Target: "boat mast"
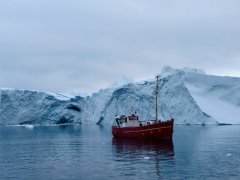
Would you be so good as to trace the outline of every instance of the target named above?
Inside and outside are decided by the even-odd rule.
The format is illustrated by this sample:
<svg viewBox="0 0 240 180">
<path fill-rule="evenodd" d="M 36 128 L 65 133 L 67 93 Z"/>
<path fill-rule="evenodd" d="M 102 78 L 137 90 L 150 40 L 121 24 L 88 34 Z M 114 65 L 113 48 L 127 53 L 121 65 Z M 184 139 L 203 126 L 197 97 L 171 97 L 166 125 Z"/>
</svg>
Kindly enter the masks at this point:
<svg viewBox="0 0 240 180">
<path fill-rule="evenodd" d="M 156 95 L 155 93 L 156 97 L 155 100 L 156 98 L 156 108 L 155 106 L 156 113 L 155 111 L 156 115 L 155 123 L 159 122 L 158 121 L 158 100 L 159 88 L 158 81 L 160 76 L 158 74 L 156 77 Z"/>
</svg>

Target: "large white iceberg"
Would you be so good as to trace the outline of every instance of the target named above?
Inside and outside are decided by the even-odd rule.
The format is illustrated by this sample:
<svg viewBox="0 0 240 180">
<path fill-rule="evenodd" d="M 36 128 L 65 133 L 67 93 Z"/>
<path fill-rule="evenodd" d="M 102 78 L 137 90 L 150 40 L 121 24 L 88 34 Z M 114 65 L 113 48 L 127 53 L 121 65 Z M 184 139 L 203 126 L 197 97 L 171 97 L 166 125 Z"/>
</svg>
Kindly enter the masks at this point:
<svg viewBox="0 0 240 180">
<path fill-rule="evenodd" d="M 136 83 L 132 80 L 128 78 L 123 78 L 126 80 L 116 83 L 110 88 L 105 89 L 86 97 L 76 96 L 69 96 L 62 94 L 57 94 L 25 90 L 0 89 L 0 124 L 35 124 L 46 125 L 66 123 L 112 123 L 116 114 L 129 114 L 135 112 L 143 119 L 154 119 L 154 93 L 155 83 L 155 79 Z M 215 124 L 219 123 L 240 124 L 240 88 L 240 78 L 208 75 L 202 70 L 186 68 L 182 69 L 174 69 L 168 66 L 163 68 L 160 81 L 159 108 L 159 117 L 162 119 L 174 118 L 176 124 Z"/>
</svg>

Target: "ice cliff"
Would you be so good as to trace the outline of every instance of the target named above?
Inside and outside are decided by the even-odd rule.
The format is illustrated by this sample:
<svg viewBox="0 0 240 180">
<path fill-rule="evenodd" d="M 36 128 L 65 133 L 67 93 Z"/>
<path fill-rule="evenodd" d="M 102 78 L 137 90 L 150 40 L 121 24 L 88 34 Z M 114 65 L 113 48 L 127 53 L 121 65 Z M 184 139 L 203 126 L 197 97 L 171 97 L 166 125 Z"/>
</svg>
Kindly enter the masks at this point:
<svg viewBox="0 0 240 180">
<path fill-rule="evenodd" d="M 85 97 L 77 96 L 69 97 L 65 95 L 48 93 L 35 91 L 3 89 L 0 90 L 0 124 L 38 124 L 42 125 L 72 123 L 112 123 L 116 114 L 129 114 L 135 112 L 144 120 L 154 118 L 154 93 L 155 83 L 154 79 L 142 82 L 134 83 L 129 77 L 127 80 L 114 83 L 111 88 L 100 90 L 90 96 Z M 240 78 L 208 75 L 202 70 L 186 68 L 182 69 L 174 69 L 170 67 L 164 67 L 161 74 L 160 84 L 159 105 L 159 115 L 160 119 L 168 119 L 173 117 L 176 124 L 212 124 L 221 123 L 240 124 L 240 94 Z"/>
<path fill-rule="evenodd" d="M 42 92 L 35 91 L 21 90 L 1 89 L 0 94 L 1 98 L 0 101 L 0 124 L 39 124 L 43 125 L 56 124 L 78 122 L 84 122 L 84 116 L 86 116 L 85 109 L 89 109 L 86 102 L 84 98 L 78 96 L 73 98 L 67 97 L 63 95 L 59 94 L 53 94 Z"/>
</svg>

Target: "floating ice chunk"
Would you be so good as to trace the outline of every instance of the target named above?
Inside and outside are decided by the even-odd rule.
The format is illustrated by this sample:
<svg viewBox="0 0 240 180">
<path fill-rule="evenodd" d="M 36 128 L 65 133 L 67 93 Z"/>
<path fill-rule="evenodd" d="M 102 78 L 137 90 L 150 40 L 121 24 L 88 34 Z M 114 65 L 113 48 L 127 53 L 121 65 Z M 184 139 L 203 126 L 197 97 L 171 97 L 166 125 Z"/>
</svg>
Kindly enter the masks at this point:
<svg viewBox="0 0 240 180">
<path fill-rule="evenodd" d="M 147 156 L 144 157 L 145 160 L 149 160 L 151 158 Z"/>
<path fill-rule="evenodd" d="M 34 125 L 24 125 L 25 128 L 29 129 L 33 129 L 34 127 Z"/>
</svg>

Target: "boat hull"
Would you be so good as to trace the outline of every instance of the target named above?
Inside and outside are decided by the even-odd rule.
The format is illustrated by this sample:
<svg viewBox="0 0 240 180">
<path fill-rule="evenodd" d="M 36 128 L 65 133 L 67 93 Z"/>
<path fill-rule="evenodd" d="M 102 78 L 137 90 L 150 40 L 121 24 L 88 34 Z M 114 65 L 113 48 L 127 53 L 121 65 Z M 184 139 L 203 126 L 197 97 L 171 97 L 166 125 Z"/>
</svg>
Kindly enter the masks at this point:
<svg viewBox="0 0 240 180">
<path fill-rule="evenodd" d="M 126 127 L 120 128 L 116 127 L 112 127 L 112 133 L 114 138 L 136 139 L 164 139 L 168 140 L 172 139 L 173 132 L 173 128 L 174 120 L 168 120 L 170 121 L 160 122 L 160 123 L 143 126 L 135 127 Z"/>
</svg>

